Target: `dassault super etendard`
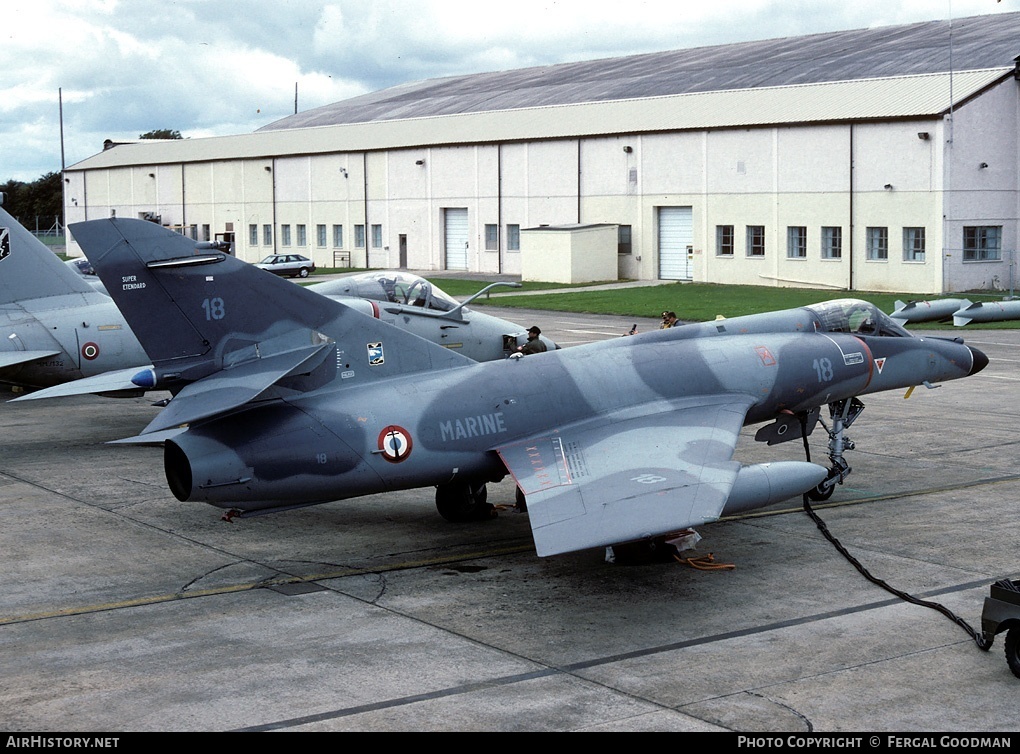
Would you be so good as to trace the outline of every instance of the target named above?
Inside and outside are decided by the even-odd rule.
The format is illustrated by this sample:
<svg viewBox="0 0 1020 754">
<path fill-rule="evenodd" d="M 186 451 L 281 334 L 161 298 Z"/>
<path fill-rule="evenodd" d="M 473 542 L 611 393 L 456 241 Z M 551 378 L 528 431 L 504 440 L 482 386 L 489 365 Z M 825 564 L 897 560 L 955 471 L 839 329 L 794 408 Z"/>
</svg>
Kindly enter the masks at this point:
<svg viewBox="0 0 1020 754">
<path fill-rule="evenodd" d="M 315 504 L 393 490 L 435 486 L 438 511 L 449 520 L 470 519 L 485 509 L 485 484 L 512 475 L 526 501 L 539 556 L 653 537 L 810 491 L 824 497 L 848 472 L 843 431 L 860 413 L 864 394 L 966 377 L 988 364 L 985 355 L 957 340 L 913 337 L 870 304 L 849 300 L 664 330 L 506 360 L 478 363 L 219 253 L 201 251 L 151 222 L 108 218 L 70 226 L 152 361 L 152 384 L 169 388 L 184 385 L 141 436 L 165 438 L 164 472 L 175 497 L 248 512 Z M 732 458 L 741 426 L 771 421 L 757 436 L 773 444 L 811 432 L 823 406 L 830 409 L 829 468 L 804 461 L 743 466 Z"/>
</svg>

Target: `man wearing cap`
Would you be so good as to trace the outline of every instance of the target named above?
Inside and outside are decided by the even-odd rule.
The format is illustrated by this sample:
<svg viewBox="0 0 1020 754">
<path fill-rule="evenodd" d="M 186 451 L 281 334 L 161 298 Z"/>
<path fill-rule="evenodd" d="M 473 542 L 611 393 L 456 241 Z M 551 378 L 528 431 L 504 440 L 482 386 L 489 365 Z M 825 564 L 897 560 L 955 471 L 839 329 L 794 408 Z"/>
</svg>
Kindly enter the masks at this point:
<svg viewBox="0 0 1020 754">
<path fill-rule="evenodd" d="M 527 342 L 523 345 L 518 347 L 517 351 L 523 355 L 545 352 L 547 349 L 545 344 L 540 337 L 541 332 L 540 328 L 536 326 L 532 326 L 528 331 L 528 337 Z"/>
</svg>

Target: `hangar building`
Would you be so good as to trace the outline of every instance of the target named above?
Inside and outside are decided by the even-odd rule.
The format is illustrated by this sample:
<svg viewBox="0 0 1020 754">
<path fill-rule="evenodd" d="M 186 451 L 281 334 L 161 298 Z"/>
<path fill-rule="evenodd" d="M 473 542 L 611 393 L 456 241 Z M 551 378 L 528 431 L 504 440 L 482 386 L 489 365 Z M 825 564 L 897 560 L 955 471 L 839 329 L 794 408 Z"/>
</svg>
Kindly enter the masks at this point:
<svg viewBox="0 0 1020 754">
<path fill-rule="evenodd" d="M 252 262 L 270 253 L 304 253 L 321 266 L 402 267 L 531 275 L 545 256 L 571 248 L 621 277 L 927 293 L 1011 287 L 1018 235 L 1020 155 L 1020 12 L 725 45 L 407 83 L 300 113 L 239 136 L 117 144 L 65 170 L 65 217 L 68 223 L 110 216 L 150 218 L 201 240 L 230 239 L 238 257 Z M 605 226 L 575 246 L 548 241 L 558 233 L 574 237 Z"/>
</svg>

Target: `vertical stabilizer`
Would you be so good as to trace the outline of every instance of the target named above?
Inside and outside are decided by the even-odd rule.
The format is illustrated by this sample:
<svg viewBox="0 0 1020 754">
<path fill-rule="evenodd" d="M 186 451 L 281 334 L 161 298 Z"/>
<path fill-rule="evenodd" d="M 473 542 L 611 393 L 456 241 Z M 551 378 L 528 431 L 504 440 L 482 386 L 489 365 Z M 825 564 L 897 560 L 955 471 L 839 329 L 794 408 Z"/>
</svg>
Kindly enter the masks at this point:
<svg viewBox="0 0 1020 754">
<path fill-rule="evenodd" d="M 4 210 L 0 207 L 0 305 L 21 301 L 80 293 L 100 296 L 90 284 L 65 264 L 48 248 Z"/>
<path fill-rule="evenodd" d="M 298 351 L 330 341 L 336 342 L 335 362 L 341 371 L 352 373 L 349 384 L 396 374 L 474 363 L 468 359 L 225 254 L 196 247 L 196 242 L 161 226 L 143 220 L 112 218 L 68 226 L 158 370 L 184 369 L 180 377 L 188 382 L 221 370 L 234 370 L 255 360 L 266 363 L 275 354 Z"/>
</svg>

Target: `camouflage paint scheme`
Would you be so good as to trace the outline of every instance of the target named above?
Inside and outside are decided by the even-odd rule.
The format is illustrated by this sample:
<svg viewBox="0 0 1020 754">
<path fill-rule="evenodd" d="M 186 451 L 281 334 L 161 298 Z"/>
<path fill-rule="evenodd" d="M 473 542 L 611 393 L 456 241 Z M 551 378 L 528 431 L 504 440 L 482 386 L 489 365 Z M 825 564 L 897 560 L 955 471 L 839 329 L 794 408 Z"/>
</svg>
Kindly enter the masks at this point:
<svg viewBox="0 0 1020 754">
<path fill-rule="evenodd" d="M 140 437 L 166 432 L 164 471 L 177 499 L 251 511 L 280 509 L 399 489 L 436 486 L 439 511 L 449 519 L 470 518 L 484 503 L 485 483 L 512 474 L 525 495 L 538 553 L 545 555 L 651 537 L 716 520 L 726 512 L 765 505 L 813 489 L 830 474 L 825 467 L 802 461 L 743 467 L 731 458 L 742 425 L 802 416 L 810 432 L 819 406 L 845 406 L 858 395 L 967 376 L 986 366 L 987 357 L 959 341 L 913 337 L 868 303 L 850 300 L 640 334 L 521 358 L 480 364 L 220 254 L 196 254 L 163 229 L 140 221 L 113 219 L 73 225 L 72 231 L 150 354 L 156 386 L 188 382 Z"/>
</svg>

